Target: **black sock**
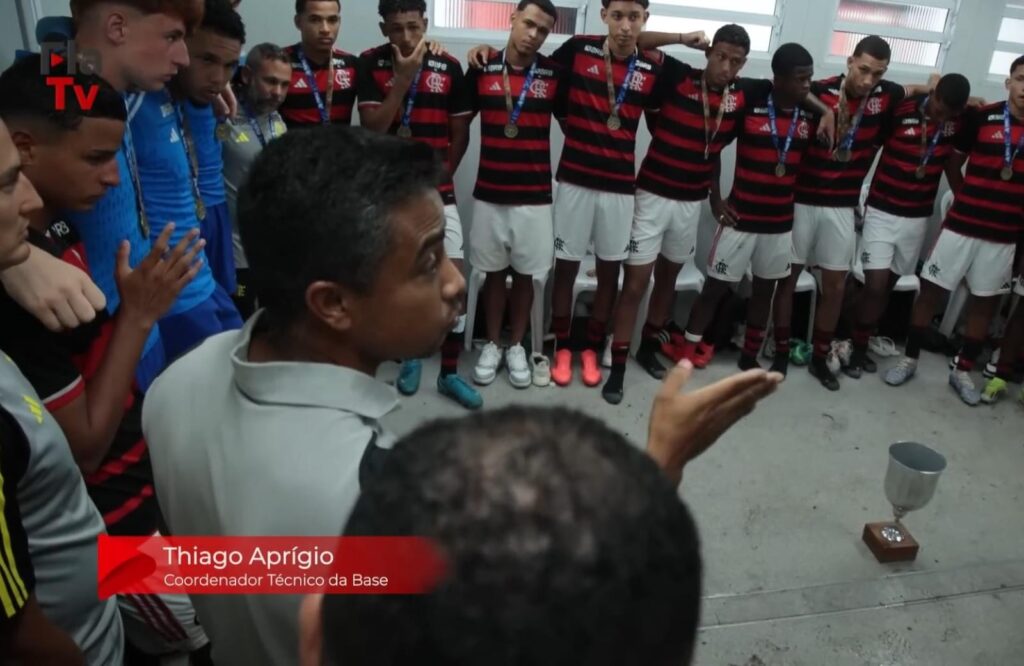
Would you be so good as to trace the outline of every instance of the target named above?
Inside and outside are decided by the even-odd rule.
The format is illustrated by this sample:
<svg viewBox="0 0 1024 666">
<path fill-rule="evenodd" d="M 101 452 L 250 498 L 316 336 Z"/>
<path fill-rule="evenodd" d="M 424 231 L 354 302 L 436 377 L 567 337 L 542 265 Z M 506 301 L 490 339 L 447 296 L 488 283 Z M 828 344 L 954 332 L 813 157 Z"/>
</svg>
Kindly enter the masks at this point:
<svg viewBox="0 0 1024 666">
<path fill-rule="evenodd" d="M 906 356 L 913 359 L 919 359 L 922 344 L 927 333 L 927 327 L 910 326 L 908 333 L 907 343 L 905 353 Z"/>
<path fill-rule="evenodd" d="M 622 399 L 624 391 L 623 388 L 625 369 L 625 365 L 617 367 L 613 366 L 605 383 L 602 389 L 602 395 L 609 404 L 618 404 Z"/>
</svg>

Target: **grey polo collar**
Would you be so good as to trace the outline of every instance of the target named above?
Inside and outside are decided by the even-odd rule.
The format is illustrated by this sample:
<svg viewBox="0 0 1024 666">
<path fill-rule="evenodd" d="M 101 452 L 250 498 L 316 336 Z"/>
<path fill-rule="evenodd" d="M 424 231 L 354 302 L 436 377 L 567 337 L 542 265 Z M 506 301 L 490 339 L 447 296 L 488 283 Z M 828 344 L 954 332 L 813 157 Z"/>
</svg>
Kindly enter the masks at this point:
<svg viewBox="0 0 1024 666">
<path fill-rule="evenodd" d="M 352 369 L 325 363 L 286 362 L 252 363 L 247 358 L 252 331 L 261 313 L 256 313 L 242 328 L 238 344 L 231 351 L 235 386 L 250 399 L 258 403 L 327 408 L 349 412 L 374 420 L 380 419 L 398 406 L 398 396 L 393 388 L 363 373 Z"/>
</svg>

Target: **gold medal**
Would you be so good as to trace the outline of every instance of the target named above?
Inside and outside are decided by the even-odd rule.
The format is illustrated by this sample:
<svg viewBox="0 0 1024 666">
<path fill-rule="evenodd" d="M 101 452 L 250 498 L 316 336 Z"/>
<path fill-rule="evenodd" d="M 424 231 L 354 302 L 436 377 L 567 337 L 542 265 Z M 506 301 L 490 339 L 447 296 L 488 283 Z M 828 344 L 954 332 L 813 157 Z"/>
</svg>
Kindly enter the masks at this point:
<svg viewBox="0 0 1024 666">
<path fill-rule="evenodd" d="M 230 125 L 226 123 L 222 123 L 217 126 L 215 134 L 217 139 L 221 142 L 225 142 L 230 140 L 232 134 Z"/>
<path fill-rule="evenodd" d="M 401 138 L 412 138 L 412 131 L 410 126 L 405 125 L 401 125 L 397 131 L 397 136 Z"/>
<path fill-rule="evenodd" d="M 1003 167 L 1000 175 L 1002 180 L 1007 182 L 1012 180 L 1014 175 L 1014 170 L 1011 164 Z"/>
<path fill-rule="evenodd" d="M 141 234 L 143 238 L 148 239 L 150 238 L 150 228 L 147 217 L 144 211 L 140 208 L 138 212 L 139 222 Z"/>
<path fill-rule="evenodd" d="M 775 166 L 775 175 L 780 178 L 784 178 L 787 172 L 787 169 L 785 164 L 780 163 Z"/>
<path fill-rule="evenodd" d="M 618 131 L 622 125 L 621 120 L 618 115 L 613 115 L 608 118 L 607 123 L 607 127 L 612 131 Z"/>
<path fill-rule="evenodd" d="M 927 172 L 926 166 L 922 165 L 916 169 L 915 176 L 918 180 L 923 180 L 926 178 Z"/>
<path fill-rule="evenodd" d="M 511 139 L 515 139 L 518 135 L 519 131 L 517 126 L 510 123 L 504 127 L 504 134 L 507 138 Z"/>
<path fill-rule="evenodd" d="M 835 156 L 836 160 L 842 163 L 849 163 L 852 158 L 852 151 L 848 148 L 841 148 L 835 152 Z"/>
<path fill-rule="evenodd" d="M 197 217 L 200 221 L 205 220 L 207 213 L 205 205 L 201 199 L 197 197 L 195 209 Z"/>
</svg>

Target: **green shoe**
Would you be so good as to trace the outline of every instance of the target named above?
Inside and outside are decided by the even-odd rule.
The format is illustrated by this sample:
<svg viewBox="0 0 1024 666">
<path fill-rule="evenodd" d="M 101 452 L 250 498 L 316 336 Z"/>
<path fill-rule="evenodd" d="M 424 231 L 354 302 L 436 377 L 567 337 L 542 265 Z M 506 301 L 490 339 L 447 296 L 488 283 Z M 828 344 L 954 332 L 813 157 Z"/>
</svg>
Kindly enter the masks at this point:
<svg viewBox="0 0 1024 666">
<path fill-rule="evenodd" d="M 806 366 L 809 362 L 813 352 L 813 347 L 808 343 L 798 339 L 792 341 L 790 353 L 790 360 L 793 365 L 800 366 Z"/>
<path fill-rule="evenodd" d="M 1007 391 L 1007 382 L 997 377 L 994 377 L 988 381 L 984 389 L 981 397 L 981 401 L 987 404 L 994 404 L 1000 400 Z"/>
</svg>

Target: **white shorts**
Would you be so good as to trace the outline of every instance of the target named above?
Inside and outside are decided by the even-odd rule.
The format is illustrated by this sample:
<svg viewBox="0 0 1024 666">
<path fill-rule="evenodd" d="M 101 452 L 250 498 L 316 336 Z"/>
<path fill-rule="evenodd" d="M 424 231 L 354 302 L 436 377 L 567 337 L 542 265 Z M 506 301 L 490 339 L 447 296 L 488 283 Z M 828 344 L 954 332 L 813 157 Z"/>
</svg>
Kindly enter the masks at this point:
<svg viewBox="0 0 1024 666">
<path fill-rule="evenodd" d="M 473 207 L 473 219 L 470 231 L 470 241 L 471 263 L 475 269 L 485 272 L 502 272 L 510 267 L 520 275 L 545 276 L 551 269 L 553 262 L 553 221 L 551 205 L 527 205 L 517 206 L 499 205 L 476 200 Z"/>
<path fill-rule="evenodd" d="M 745 277 L 748 268 L 752 268 L 753 275 L 764 280 L 778 280 L 790 276 L 793 250 L 791 233 L 766 234 L 738 231 L 733 228 L 720 225 L 715 235 L 708 261 L 708 276 L 725 282 L 738 283 Z"/>
<path fill-rule="evenodd" d="M 638 190 L 635 199 L 635 207 L 629 247 L 629 256 L 625 264 L 636 266 L 646 265 L 654 262 L 660 253 L 670 261 L 677 264 L 684 264 L 694 256 L 701 212 L 701 201 L 678 201 L 662 197 L 644 190 Z"/>
<path fill-rule="evenodd" d="M 796 204 L 794 214 L 794 224 L 792 233 L 793 251 L 793 263 L 799 265 L 817 267 L 827 270 L 840 271 L 851 271 L 856 249 L 855 216 L 855 208 L 827 208 Z"/>
<path fill-rule="evenodd" d="M 182 594 L 161 594 L 157 595 L 118 595 L 118 603 L 127 639 L 137 648 L 148 655 L 164 655 L 193 652 L 205 646 L 209 640 L 199 622 L 188 595 Z"/>
<path fill-rule="evenodd" d="M 1011 243 L 997 243 L 968 237 L 943 228 L 923 268 L 921 277 L 949 291 L 953 291 L 965 277 L 971 294 L 980 297 L 990 297 L 1010 292 L 1014 265 L 1015 245 Z"/>
<path fill-rule="evenodd" d="M 580 187 L 570 183 L 560 182 L 557 186 L 554 206 L 555 258 L 572 261 L 582 261 L 592 241 L 596 257 L 608 261 L 621 261 L 627 259 L 634 209 L 634 196 L 605 192 Z"/>
<path fill-rule="evenodd" d="M 456 205 L 445 205 L 444 210 L 446 220 L 445 231 L 444 245 L 447 256 L 452 259 L 464 259 L 464 249 L 463 230 L 460 216 Z"/>
<path fill-rule="evenodd" d="M 900 276 L 915 275 L 928 227 L 928 218 L 904 218 L 869 206 L 866 210 L 862 234 L 861 257 L 864 270 L 890 270 Z"/>
</svg>

